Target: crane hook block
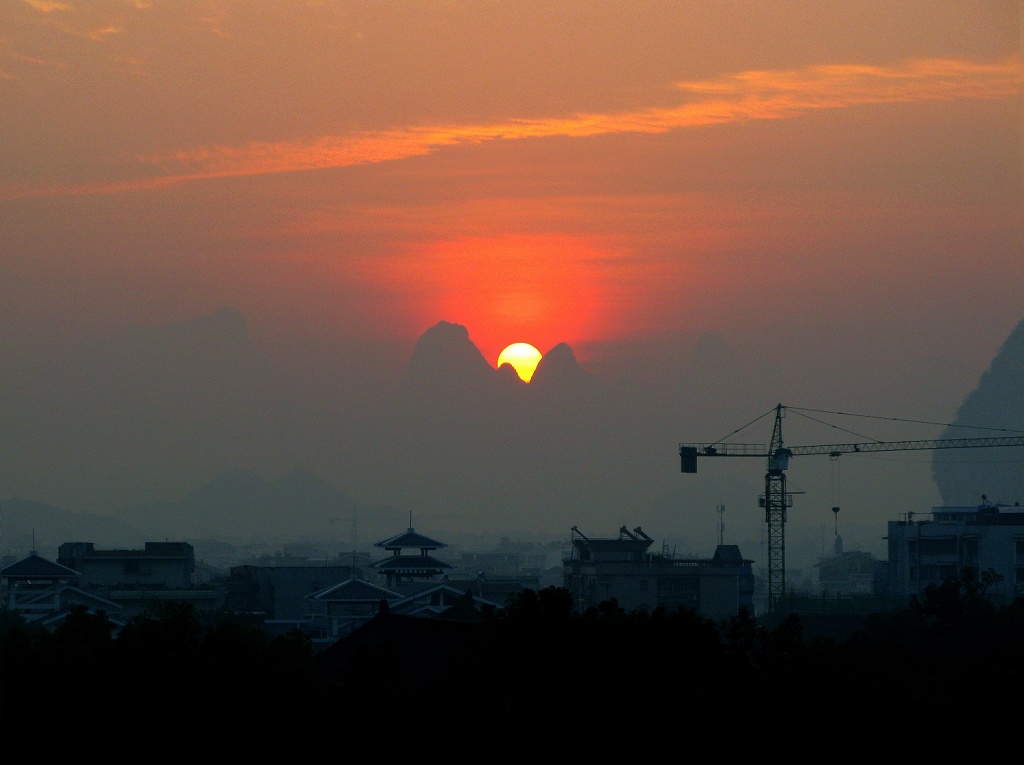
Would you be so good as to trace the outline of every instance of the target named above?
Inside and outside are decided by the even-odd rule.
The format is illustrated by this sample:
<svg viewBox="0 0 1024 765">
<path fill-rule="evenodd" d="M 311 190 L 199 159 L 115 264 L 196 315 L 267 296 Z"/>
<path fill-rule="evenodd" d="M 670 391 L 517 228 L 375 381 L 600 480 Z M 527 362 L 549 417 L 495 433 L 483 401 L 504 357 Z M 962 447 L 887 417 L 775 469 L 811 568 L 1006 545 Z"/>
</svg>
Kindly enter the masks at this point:
<svg viewBox="0 0 1024 765">
<path fill-rule="evenodd" d="M 698 451 L 696 447 L 680 447 L 681 469 L 681 473 L 697 473 L 697 455 Z"/>
</svg>

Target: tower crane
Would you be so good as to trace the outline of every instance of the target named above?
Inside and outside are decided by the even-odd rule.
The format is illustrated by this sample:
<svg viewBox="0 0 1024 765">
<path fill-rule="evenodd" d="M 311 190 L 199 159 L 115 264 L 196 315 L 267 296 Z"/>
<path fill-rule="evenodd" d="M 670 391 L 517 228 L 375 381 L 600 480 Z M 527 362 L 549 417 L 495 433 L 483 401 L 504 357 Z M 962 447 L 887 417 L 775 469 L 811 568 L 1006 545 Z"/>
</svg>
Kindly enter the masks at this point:
<svg viewBox="0 0 1024 765">
<path fill-rule="evenodd" d="M 785 551 L 784 528 L 786 520 L 786 508 L 792 505 L 791 495 L 786 491 L 786 471 L 790 457 L 797 455 L 827 454 L 832 458 L 838 458 L 841 454 L 892 451 L 1013 446 L 1024 446 L 1024 436 L 977 437 L 973 438 L 891 441 L 872 441 L 802 446 L 783 446 L 782 423 L 787 407 L 778 403 L 775 408 L 774 427 L 769 445 L 718 441 L 710 443 L 680 443 L 681 473 L 697 473 L 697 457 L 756 457 L 767 458 L 767 471 L 765 475 L 765 492 L 759 503 L 765 508 L 765 518 L 768 530 L 768 613 L 774 613 L 785 595 Z"/>
</svg>

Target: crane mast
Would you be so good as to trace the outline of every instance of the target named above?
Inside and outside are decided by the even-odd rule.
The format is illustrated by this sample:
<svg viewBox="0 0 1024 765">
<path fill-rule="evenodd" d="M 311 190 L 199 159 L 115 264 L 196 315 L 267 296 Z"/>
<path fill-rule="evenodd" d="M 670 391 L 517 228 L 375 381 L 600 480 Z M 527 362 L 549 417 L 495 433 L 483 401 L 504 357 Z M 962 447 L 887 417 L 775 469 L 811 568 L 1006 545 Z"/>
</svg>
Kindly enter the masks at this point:
<svg viewBox="0 0 1024 765">
<path fill-rule="evenodd" d="M 785 547 L 784 536 L 786 517 L 786 470 L 790 453 L 783 445 L 782 430 L 783 407 L 780 403 L 776 408 L 775 423 L 767 456 L 768 464 L 765 479 L 765 493 L 764 497 L 765 515 L 768 533 L 768 610 L 773 613 L 778 603 L 785 596 Z"/>
<path fill-rule="evenodd" d="M 877 441 L 786 447 L 783 442 L 782 423 L 786 410 L 782 404 L 777 404 L 771 441 L 766 449 L 763 444 L 714 442 L 710 443 L 680 443 L 681 473 L 697 473 L 697 457 L 766 457 L 765 492 L 762 499 L 768 535 L 768 579 L 767 608 L 769 613 L 775 613 L 786 592 L 785 575 L 785 528 L 787 507 L 791 505 L 791 497 L 786 489 L 786 472 L 789 459 L 795 455 L 826 454 L 834 458 L 843 454 L 884 451 L 1011 446 L 1024 445 L 1024 436 L 903 441 Z"/>
</svg>

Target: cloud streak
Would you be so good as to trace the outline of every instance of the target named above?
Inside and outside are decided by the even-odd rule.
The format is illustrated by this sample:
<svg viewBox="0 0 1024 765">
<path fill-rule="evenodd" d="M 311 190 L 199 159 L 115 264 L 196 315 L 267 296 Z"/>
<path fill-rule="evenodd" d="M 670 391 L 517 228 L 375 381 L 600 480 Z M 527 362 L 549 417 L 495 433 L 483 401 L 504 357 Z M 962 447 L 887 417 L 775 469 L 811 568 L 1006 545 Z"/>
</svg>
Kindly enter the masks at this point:
<svg viewBox="0 0 1024 765">
<path fill-rule="evenodd" d="M 78 195 L 153 189 L 188 181 L 310 171 L 387 162 L 430 154 L 444 148 L 483 143 L 560 137 L 579 138 L 628 133 L 655 134 L 702 126 L 759 120 L 794 119 L 814 111 L 855 108 L 864 105 L 1013 97 L 1019 95 L 1021 71 L 1019 58 L 991 64 L 951 59 L 919 59 L 888 67 L 860 65 L 821 65 L 798 70 L 752 70 L 713 80 L 677 82 L 676 87 L 691 99 L 675 107 L 616 113 L 586 113 L 563 117 L 519 119 L 483 124 L 444 124 L 320 137 L 309 141 L 253 142 L 237 145 L 202 147 L 139 158 L 135 177 L 120 181 L 45 186 L 7 185 L 0 194 L 5 199 L 46 195 Z"/>
</svg>

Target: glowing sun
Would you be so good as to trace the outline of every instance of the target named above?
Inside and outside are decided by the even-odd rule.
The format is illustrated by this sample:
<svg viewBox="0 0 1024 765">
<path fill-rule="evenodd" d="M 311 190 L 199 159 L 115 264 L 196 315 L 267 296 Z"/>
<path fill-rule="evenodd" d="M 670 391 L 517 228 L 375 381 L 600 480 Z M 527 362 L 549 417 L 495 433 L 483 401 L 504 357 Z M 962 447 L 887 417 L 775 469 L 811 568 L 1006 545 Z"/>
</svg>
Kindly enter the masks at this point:
<svg viewBox="0 0 1024 765">
<path fill-rule="evenodd" d="M 498 356 L 497 365 L 499 369 L 504 363 L 512 366 L 520 378 L 525 382 L 529 383 L 542 356 L 538 349 L 527 343 L 518 342 L 508 345 Z"/>
</svg>

